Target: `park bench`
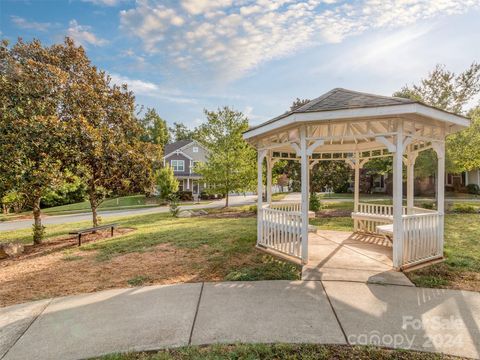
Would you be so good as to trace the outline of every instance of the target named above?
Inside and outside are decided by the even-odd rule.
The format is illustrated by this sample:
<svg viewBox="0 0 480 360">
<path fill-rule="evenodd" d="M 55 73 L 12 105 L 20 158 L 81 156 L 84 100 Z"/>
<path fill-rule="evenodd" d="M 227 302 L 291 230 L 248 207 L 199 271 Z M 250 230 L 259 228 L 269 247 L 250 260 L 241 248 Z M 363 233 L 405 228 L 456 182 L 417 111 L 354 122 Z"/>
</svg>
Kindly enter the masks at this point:
<svg viewBox="0 0 480 360">
<path fill-rule="evenodd" d="M 385 236 L 385 238 L 391 242 L 393 241 L 393 224 L 388 224 L 384 225 L 380 225 L 376 226 L 377 232 L 380 234 Z"/>
<path fill-rule="evenodd" d="M 107 224 L 95 227 L 83 229 L 80 229 L 76 231 L 69 232 L 70 235 L 77 235 L 78 237 L 78 246 L 81 246 L 82 242 L 82 235 L 86 234 L 93 233 L 98 230 L 101 230 L 110 228 L 111 230 L 111 235 L 113 238 L 114 229 L 119 225 L 115 223 L 113 224 Z"/>
</svg>

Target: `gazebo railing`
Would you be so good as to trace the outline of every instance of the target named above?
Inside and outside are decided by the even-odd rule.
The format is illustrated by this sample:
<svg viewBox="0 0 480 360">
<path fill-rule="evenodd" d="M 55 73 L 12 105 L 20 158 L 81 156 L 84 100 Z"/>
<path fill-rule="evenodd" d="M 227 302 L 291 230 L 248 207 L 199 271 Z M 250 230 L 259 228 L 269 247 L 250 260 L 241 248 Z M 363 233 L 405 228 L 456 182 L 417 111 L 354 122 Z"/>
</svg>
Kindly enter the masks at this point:
<svg viewBox="0 0 480 360">
<path fill-rule="evenodd" d="M 443 255 L 442 232 L 442 227 L 441 214 L 435 210 L 416 207 L 404 207 L 402 212 L 403 234 L 403 253 L 402 266 L 410 266 L 437 258 L 439 258 Z M 370 233 L 378 233 L 376 226 L 393 222 L 393 206 L 391 205 L 360 203 L 357 211 L 352 215 L 355 223 L 355 231 Z"/>
<path fill-rule="evenodd" d="M 261 217 L 260 238 L 257 240 L 259 245 L 266 247 L 297 258 L 301 258 L 301 228 L 302 222 L 300 210 L 300 203 L 279 203 L 270 205 L 263 205 L 261 212 Z"/>
<path fill-rule="evenodd" d="M 439 258 L 443 256 L 443 237 L 442 233 L 443 223 L 441 220 L 442 215 L 435 211 L 406 215 L 402 216 L 403 228 L 403 266 L 412 266 L 419 263 Z"/>
</svg>

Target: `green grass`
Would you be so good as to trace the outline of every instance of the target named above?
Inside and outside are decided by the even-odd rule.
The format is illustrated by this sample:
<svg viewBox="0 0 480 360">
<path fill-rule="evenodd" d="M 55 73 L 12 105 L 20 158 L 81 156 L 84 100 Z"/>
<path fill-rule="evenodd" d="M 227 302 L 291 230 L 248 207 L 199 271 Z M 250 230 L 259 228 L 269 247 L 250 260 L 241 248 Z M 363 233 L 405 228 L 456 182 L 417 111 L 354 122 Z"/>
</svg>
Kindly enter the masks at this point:
<svg viewBox="0 0 480 360">
<path fill-rule="evenodd" d="M 136 287 L 139 286 L 143 285 L 144 283 L 149 281 L 150 279 L 148 276 L 140 275 L 137 276 L 128 280 L 127 281 L 128 285 Z"/>
<path fill-rule="evenodd" d="M 146 195 L 131 195 L 133 196 L 128 196 L 110 199 L 105 200 L 99 207 L 100 210 L 113 209 L 123 208 L 142 207 L 157 206 L 159 203 L 147 203 Z M 42 209 L 42 212 L 46 214 L 53 214 L 61 212 L 90 211 L 90 203 L 87 201 L 77 203 L 60 206 Z M 153 199 L 148 201 L 154 201 Z"/>
<path fill-rule="evenodd" d="M 327 217 L 325 218 L 320 218 L 310 219 L 310 224 L 317 226 L 318 229 L 330 230 L 347 231 L 353 231 L 353 219 L 350 217 Z"/>
<path fill-rule="evenodd" d="M 300 267 L 273 258 L 260 252 L 255 249 L 256 237 L 256 221 L 255 217 L 231 218 L 214 218 L 204 217 L 182 218 L 173 218 L 169 213 L 110 218 L 108 222 L 118 222 L 120 227 L 135 228 L 132 232 L 83 245 L 80 250 L 85 252 L 96 251 L 96 260 L 101 261 L 108 261 L 114 257 L 125 254 L 135 252 L 140 253 L 149 251 L 155 246 L 161 244 L 169 244 L 179 249 L 190 250 L 197 250 L 202 254 L 201 263 L 198 267 L 207 268 L 212 272 L 219 274 L 223 279 L 234 280 L 264 280 L 287 279 L 294 280 L 300 278 Z M 66 234 L 73 229 L 89 226 L 91 222 L 82 222 L 70 224 L 47 226 L 45 241 Z M 0 242 L 15 241 L 31 244 L 31 229 L 0 232 Z M 68 261 L 82 260 L 67 251 L 63 260 Z M 139 283 L 139 279 L 134 278 L 131 285 Z M 194 268 L 197 264 L 191 264 Z"/>
<path fill-rule="evenodd" d="M 186 359 L 199 360 L 219 360 L 223 359 L 234 360 L 253 360 L 257 359 L 272 360 L 284 359 L 295 360 L 308 360 L 325 359 L 348 360 L 346 359 L 373 360 L 414 360 L 455 359 L 454 357 L 439 354 L 411 351 L 386 349 L 370 346 L 321 345 L 317 344 L 283 344 L 244 344 L 226 345 L 192 346 L 164 350 L 158 351 L 121 354 L 114 354 L 101 357 L 96 359 L 107 360 L 182 360 Z"/>
<path fill-rule="evenodd" d="M 275 201 L 280 201 L 284 199 L 288 193 L 284 192 L 279 192 L 281 193 L 276 193 L 272 194 L 272 200 Z"/>
</svg>

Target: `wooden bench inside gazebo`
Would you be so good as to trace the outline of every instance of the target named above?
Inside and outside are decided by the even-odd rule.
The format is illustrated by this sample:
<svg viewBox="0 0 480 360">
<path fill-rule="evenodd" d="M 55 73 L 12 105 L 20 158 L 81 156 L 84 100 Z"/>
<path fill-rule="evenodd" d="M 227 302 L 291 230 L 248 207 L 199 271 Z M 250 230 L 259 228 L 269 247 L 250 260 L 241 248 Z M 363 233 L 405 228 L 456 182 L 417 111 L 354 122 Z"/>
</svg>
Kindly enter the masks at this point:
<svg viewBox="0 0 480 360">
<path fill-rule="evenodd" d="M 353 170 L 355 175 L 353 220 L 354 232 L 388 236 L 392 241 L 393 268 L 398 270 L 443 258 L 445 155 L 445 137 L 470 125 L 469 119 L 408 99 L 374 95 L 336 88 L 302 106 L 246 131 L 243 137 L 258 150 L 258 194 L 262 194 L 264 189 L 263 173 L 264 161 L 267 169 L 266 190 L 266 203 L 258 196 L 258 212 L 257 245 L 282 255 L 299 259 L 306 265 L 309 259 L 308 238 L 309 230 L 308 215 L 309 178 L 311 168 L 317 163 L 323 161 L 345 161 Z M 393 205 L 368 204 L 360 202 L 359 182 L 361 169 L 369 160 L 383 157 L 393 157 Z M 437 202 L 435 210 L 414 207 L 414 171 L 415 161 L 419 153 L 432 148 L 438 157 L 436 182 Z M 297 160 L 301 163 L 301 203 L 272 204 L 272 168 L 274 163 L 280 159 Z M 403 206 L 403 169 L 405 165 L 407 182 L 406 206 Z"/>
</svg>

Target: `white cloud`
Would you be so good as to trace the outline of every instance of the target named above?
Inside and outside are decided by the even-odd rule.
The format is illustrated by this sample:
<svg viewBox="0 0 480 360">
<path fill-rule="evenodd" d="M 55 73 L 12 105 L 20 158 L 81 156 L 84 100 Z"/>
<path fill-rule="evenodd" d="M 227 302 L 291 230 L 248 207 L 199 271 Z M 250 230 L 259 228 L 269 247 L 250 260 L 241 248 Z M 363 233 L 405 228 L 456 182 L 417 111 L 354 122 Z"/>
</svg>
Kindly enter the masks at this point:
<svg viewBox="0 0 480 360">
<path fill-rule="evenodd" d="M 69 27 L 67 30 L 67 35 L 75 40 L 79 44 L 84 46 L 88 45 L 101 46 L 106 44 L 109 42 L 105 39 L 99 38 L 91 31 L 91 27 L 78 24 L 76 20 L 71 20 L 69 23 Z"/>
<path fill-rule="evenodd" d="M 240 78 L 260 65 L 272 60 L 293 55 L 303 49 L 328 43 L 338 43 L 349 37 L 363 33 L 369 30 L 405 28 L 420 21 L 444 15 L 450 15 L 464 12 L 473 7 L 480 5 L 480 0 L 362 0 L 351 3 L 345 0 L 279 0 L 275 1 L 265 0 L 182 0 L 180 6 L 169 7 L 146 0 L 139 0 L 134 8 L 121 12 L 121 25 L 124 30 L 142 39 L 146 52 L 156 52 L 161 51 L 169 56 L 172 62 L 182 69 L 215 75 L 226 81 Z"/>
<path fill-rule="evenodd" d="M 24 29 L 31 29 L 44 32 L 49 30 L 50 28 L 54 26 L 55 25 L 49 22 L 37 22 L 29 21 L 24 18 L 17 16 L 11 16 L 11 21 L 18 27 Z"/>
<path fill-rule="evenodd" d="M 164 100 L 175 103 L 197 103 L 196 99 L 188 97 L 182 96 L 182 92 L 178 91 L 167 90 L 162 88 L 158 85 L 154 83 L 137 79 L 133 79 L 117 74 L 110 74 L 111 80 L 114 84 L 118 85 L 127 84 L 129 89 L 133 91 L 135 95 L 145 96 L 159 99 Z"/>
<path fill-rule="evenodd" d="M 191 14 L 196 15 L 218 9 L 228 7 L 232 5 L 232 0 L 182 0 L 181 5 L 187 12 Z"/>
</svg>

